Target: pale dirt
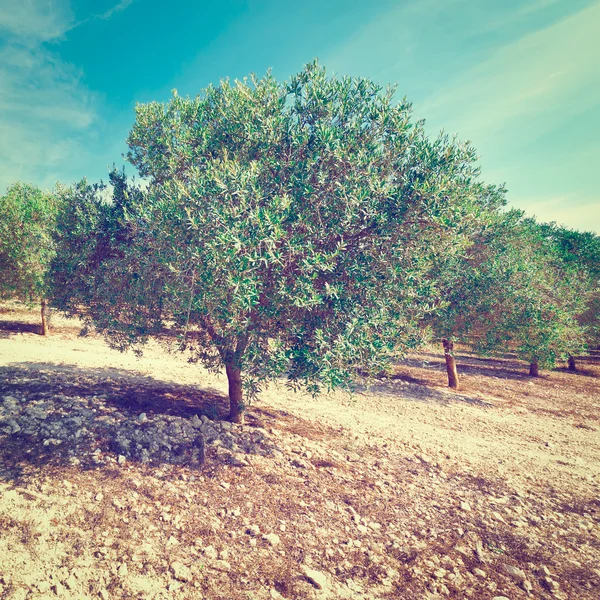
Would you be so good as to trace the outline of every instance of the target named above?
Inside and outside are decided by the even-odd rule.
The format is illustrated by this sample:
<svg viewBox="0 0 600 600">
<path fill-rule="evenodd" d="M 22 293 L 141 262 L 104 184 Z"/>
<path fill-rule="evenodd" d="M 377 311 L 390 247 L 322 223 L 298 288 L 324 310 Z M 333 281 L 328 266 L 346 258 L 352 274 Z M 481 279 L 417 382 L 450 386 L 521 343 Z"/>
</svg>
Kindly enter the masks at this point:
<svg viewBox="0 0 600 600">
<path fill-rule="evenodd" d="M 463 388 L 457 394 L 445 388 L 443 357 L 432 350 L 400 362 L 394 376 L 356 394 L 334 393 L 317 398 L 289 392 L 283 384 L 271 385 L 249 409 L 247 428 L 263 427 L 284 452 L 276 457 L 255 457 L 248 468 L 214 466 L 209 457 L 201 472 L 179 467 L 118 464 L 111 455 L 96 469 L 86 470 L 53 461 L 50 449 L 14 457 L 8 439 L 0 437 L 5 461 L 19 467 L 19 477 L 0 479 L 0 598 L 8 598 L 392 598 L 547 598 L 598 599 L 600 590 L 600 359 L 585 358 L 578 374 L 556 369 L 535 380 L 526 376 L 526 366 L 514 360 L 481 360 L 458 353 Z M 78 338 L 78 323 L 56 318 L 54 334 L 45 339 L 35 333 L 35 314 L 13 304 L 0 310 L 0 397 L 6 369 L 24 369 L 33 380 L 38 369 L 69 376 L 87 375 L 133 387 L 173 386 L 173 402 L 187 402 L 187 408 L 210 413 L 209 403 L 222 396 L 218 412 L 225 413 L 226 380 L 150 343 L 141 358 L 113 351 L 98 337 Z M 324 590 L 304 572 L 304 564 L 325 577 Z M 258 525 L 261 535 L 247 535 L 247 526 Z M 507 565 L 522 569 L 523 575 L 507 574 Z M 181 390 L 198 390 L 192 402 Z M 275 532 L 281 541 L 260 537 Z"/>
</svg>

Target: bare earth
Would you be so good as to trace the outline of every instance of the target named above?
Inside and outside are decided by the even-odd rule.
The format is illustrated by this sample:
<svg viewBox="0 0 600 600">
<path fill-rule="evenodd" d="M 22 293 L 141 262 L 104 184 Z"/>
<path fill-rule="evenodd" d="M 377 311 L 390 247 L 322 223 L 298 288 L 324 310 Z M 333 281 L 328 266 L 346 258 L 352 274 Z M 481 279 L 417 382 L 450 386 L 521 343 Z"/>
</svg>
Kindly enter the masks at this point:
<svg viewBox="0 0 600 600">
<path fill-rule="evenodd" d="M 60 460 L 56 447 L 42 439 L 19 440 L 0 426 L 0 598 L 117 598 L 230 599 L 315 598 L 411 599 L 432 598 L 598 600 L 600 588 L 600 357 L 582 358 L 578 374 L 558 369 L 533 380 L 519 362 L 458 357 L 464 387 L 456 394 L 446 388 L 441 356 L 432 351 L 400 362 L 395 375 L 351 397 L 340 392 L 316 399 L 289 392 L 283 384 L 271 386 L 249 410 L 243 432 L 262 432 L 279 451 L 267 456 L 253 455 L 239 465 L 223 463 L 221 448 L 208 446 L 206 464 L 201 467 L 117 462 L 117 455 L 99 446 L 95 466 Z M 115 393 L 97 396 L 98 407 L 115 402 L 151 415 L 170 410 L 214 417 L 226 411 L 225 380 L 151 344 L 140 358 L 110 350 L 99 337 L 78 338 L 78 323 L 55 318 L 53 336 L 44 339 L 35 332 L 36 314 L 14 304 L 0 308 L 0 401 L 11 394 L 26 404 L 28 391 L 41 377 L 52 395 L 75 394 L 69 384 L 88 385 L 94 381 Z M 152 393 L 161 388 L 160 402 Z"/>
</svg>

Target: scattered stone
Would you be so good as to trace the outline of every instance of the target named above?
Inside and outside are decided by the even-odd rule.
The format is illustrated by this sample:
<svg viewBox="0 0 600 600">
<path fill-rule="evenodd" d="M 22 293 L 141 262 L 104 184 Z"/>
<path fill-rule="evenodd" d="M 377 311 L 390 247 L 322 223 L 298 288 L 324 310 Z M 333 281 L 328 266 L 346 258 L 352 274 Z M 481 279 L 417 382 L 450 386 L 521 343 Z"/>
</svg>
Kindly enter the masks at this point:
<svg viewBox="0 0 600 600">
<path fill-rule="evenodd" d="M 143 413 L 140 413 L 137 419 L 138 422 L 143 423 L 147 422 L 148 420 L 147 415 L 145 412 L 141 412 Z"/>
<path fill-rule="evenodd" d="M 319 571 L 312 569 L 305 565 L 302 565 L 302 571 L 304 576 L 312 585 L 318 589 L 327 589 L 327 579 L 326 575 Z"/>
<path fill-rule="evenodd" d="M 502 564 L 502 571 L 516 581 L 519 582 L 526 580 L 526 576 L 523 570 L 508 564 Z"/>
<path fill-rule="evenodd" d="M 274 533 L 270 533 L 270 534 L 263 535 L 263 539 L 267 541 L 271 546 L 277 546 L 281 544 L 281 540 L 279 536 L 278 535 Z"/>
<path fill-rule="evenodd" d="M 122 465 L 126 463 L 126 457 L 123 455 L 119 455 L 117 460 L 118 464 Z"/>
<path fill-rule="evenodd" d="M 533 587 L 529 580 L 525 579 L 520 582 L 520 585 L 524 591 L 528 594 L 532 592 L 533 588 Z"/>
<path fill-rule="evenodd" d="M 216 570 L 223 572 L 229 572 L 231 569 L 231 565 L 228 561 L 222 560 L 217 560 L 212 563 L 212 567 Z"/>
<path fill-rule="evenodd" d="M 118 568 L 117 573 L 120 577 L 126 577 L 128 574 L 128 569 L 127 564 L 124 562 L 120 564 Z"/>
<path fill-rule="evenodd" d="M 469 503 L 465 501 L 463 501 L 460 503 L 460 507 L 463 511 L 467 512 L 471 511 L 471 507 Z"/>
<path fill-rule="evenodd" d="M 179 562 L 175 562 L 171 564 L 171 570 L 176 579 L 185 582 L 192 580 L 192 574 L 190 569 L 186 566 Z"/>
<path fill-rule="evenodd" d="M 483 579 L 487 577 L 487 573 L 481 569 L 477 568 L 474 568 L 472 572 L 473 572 L 473 574 Z"/>
</svg>

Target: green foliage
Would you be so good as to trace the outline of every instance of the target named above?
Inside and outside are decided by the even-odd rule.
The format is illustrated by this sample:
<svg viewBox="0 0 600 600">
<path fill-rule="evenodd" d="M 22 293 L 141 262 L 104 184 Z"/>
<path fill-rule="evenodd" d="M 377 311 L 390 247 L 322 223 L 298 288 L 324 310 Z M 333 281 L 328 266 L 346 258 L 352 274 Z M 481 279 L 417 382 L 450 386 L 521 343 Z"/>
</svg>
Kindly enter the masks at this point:
<svg viewBox="0 0 600 600">
<path fill-rule="evenodd" d="M 84 179 L 69 187 L 60 187 L 61 210 L 58 215 L 54 237 L 58 252 L 50 266 L 50 278 L 52 282 L 51 303 L 68 315 L 82 317 L 87 327 L 94 326 L 107 334 L 109 340 L 114 346 L 124 349 L 140 338 L 145 341 L 148 334 L 156 331 L 148 322 L 149 314 L 143 308 L 161 294 L 146 286 L 152 277 L 137 277 L 135 262 L 140 257 L 130 233 L 127 219 L 132 206 L 141 205 L 142 190 L 128 182 L 124 173 L 113 169 L 108 176 L 111 189 L 102 184 L 90 184 Z M 128 324 L 134 332 L 129 340 L 124 324 Z"/>
<path fill-rule="evenodd" d="M 483 214 L 503 204 L 503 189 L 481 183 L 474 149 L 444 135 L 429 141 L 420 122 L 412 122 L 409 102 L 393 103 L 393 89 L 384 90 L 366 79 L 329 78 L 315 62 L 284 85 L 270 76 L 207 88 L 197 98 L 180 98 L 175 92 L 171 102 L 137 105 L 136 121 L 128 139 L 130 160 L 152 184 L 118 217 L 89 193 L 82 212 L 72 211 L 60 228 L 60 247 L 85 248 L 74 253 L 68 277 L 81 281 L 81 291 L 59 303 L 75 311 L 81 302 L 95 325 L 123 347 L 165 330 L 178 333 L 181 346 L 211 369 L 231 365 L 244 370 L 246 390 L 253 395 L 265 380 L 286 374 L 291 386 L 305 386 L 312 392 L 350 383 L 357 367 L 379 372 L 392 357 L 420 344 L 423 333 L 419 323 L 441 300 L 431 271 L 439 254 L 450 256 L 467 245 L 470 231 Z M 117 222 L 129 241 L 118 241 L 112 232 L 106 253 L 97 249 Z M 85 239 L 96 229 L 96 239 Z"/>
<path fill-rule="evenodd" d="M 586 331 L 586 341 L 589 346 L 598 346 L 600 342 L 600 236 L 589 232 L 581 232 L 556 225 L 555 223 L 541 225 L 541 232 L 547 243 L 551 245 L 566 269 L 572 272 L 576 272 L 583 282 L 581 293 L 582 299 L 585 299 L 585 309 L 576 315 L 579 325 Z"/>
<path fill-rule="evenodd" d="M 16 298 L 26 301 L 37 301 L 45 295 L 47 290 L 47 269 L 54 252 L 51 233 L 54 227 L 57 205 L 56 196 L 29 184 L 15 183 L 7 191 L 6 195 L 0 197 L 0 298 Z"/>
<path fill-rule="evenodd" d="M 475 235 L 473 244 L 461 257 L 439 266 L 445 282 L 447 304 L 434 321 L 434 329 L 441 335 L 472 343 L 475 352 L 485 354 L 501 354 L 511 350 L 523 359 L 547 368 L 582 350 L 587 332 L 578 318 L 585 312 L 589 291 L 586 275 L 574 262 L 566 260 L 558 245 L 547 234 L 547 226 L 541 226 L 532 219 L 526 219 L 518 210 L 503 214 L 498 213 Z"/>
</svg>

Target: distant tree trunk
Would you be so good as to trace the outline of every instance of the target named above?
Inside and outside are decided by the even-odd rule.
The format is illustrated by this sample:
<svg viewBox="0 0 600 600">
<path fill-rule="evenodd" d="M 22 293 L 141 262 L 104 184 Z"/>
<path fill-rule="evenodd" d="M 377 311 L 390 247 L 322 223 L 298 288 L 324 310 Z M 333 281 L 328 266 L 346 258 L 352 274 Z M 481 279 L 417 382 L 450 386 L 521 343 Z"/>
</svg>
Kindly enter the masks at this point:
<svg viewBox="0 0 600 600">
<path fill-rule="evenodd" d="M 538 360 L 535 361 L 530 363 L 529 375 L 532 377 L 538 377 L 539 375 L 539 365 L 537 361 Z"/>
<path fill-rule="evenodd" d="M 568 370 L 571 371 L 577 371 L 577 368 L 575 358 L 571 355 L 569 355 L 568 360 Z"/>
<path fill-rule="evenodd" d="M 41 299 L 41 336 L 47 336 L 49 332 L 48 324 L 47 319 L 47 303 L 46 299 Z"/>
<path fill-rule="evenodd" d="M 243 423 L 244 419 L 243 408 L 244 410 L 243 399 L 242 378 L 241 369 L 233 364 L 228 363 L 226 366 L 226 371 L 228 379 L 229 392 L 230 410 L 228 417 L 228 420 L 235 423 Z"/>
<path fill-rule="evenodd" d="M 444 353 L 445 357 L 447 374 L 448 378 L 448 386 L 454 389 L 459 389 L 459 381 L 456 363 L 453 353 L 453 342 L 448 340 L 444 338 L 442 342 L 444 349 Z"/>
</svg>

